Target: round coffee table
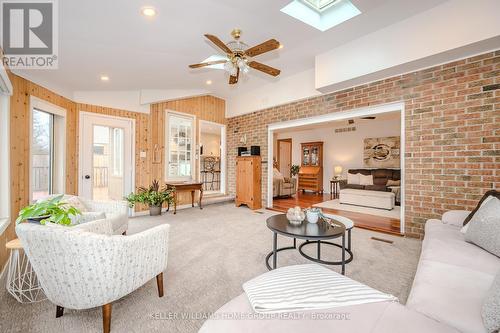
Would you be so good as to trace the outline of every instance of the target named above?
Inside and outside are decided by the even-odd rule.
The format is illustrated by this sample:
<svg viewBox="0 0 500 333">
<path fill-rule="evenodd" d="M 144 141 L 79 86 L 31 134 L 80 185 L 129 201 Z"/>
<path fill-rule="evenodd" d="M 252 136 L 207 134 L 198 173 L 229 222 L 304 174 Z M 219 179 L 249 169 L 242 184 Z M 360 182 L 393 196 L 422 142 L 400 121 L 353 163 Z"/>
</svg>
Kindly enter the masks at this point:
<svg viewBox="0 0 500 333">
<path fill-rule="evenodd" d="M 344 225 L 338 221 L 332 220 L 330 224 L 321 218 L 316 224 L 307 222 L 306 220 L 299 224 L 293 224 L 288 221 L 285 214 L 279 214 L 267 218 L 267 226 L 273 233 L 273 250 L 266 257 L 266 265 L 269 270 L 275 269 L 277 265 L 277 253 L 284 250 L 297 249 L 301 255 L 309 260 L 322 264 L 333 265 L 342 265 L 341 273 L 345 275 L 345 265 L 352 260 L 352 254 L 350 250 L 346 249 L 345 243 L 346 229 Z M 342 251 L 342 261 L 326 261 L 321 259 L 321 244 L 324 244 L 339 247 Z M 277 238 L 278 234 L 286 237 L 293 238 L 293 246 L 277 248 Z M 313 258 L 302 251 L 302 247 L 310 244 L 317 244 L 317 258 Z M 341 245 L 327 241 L 340 237 L 342 240 Z M 297 248 L 297 239 L 307 240 Z M 272 255 L 274 264 L 270 267 L 269 260 Z M 346 260 L 346 253 L 350 255 Z"/>
</svg>

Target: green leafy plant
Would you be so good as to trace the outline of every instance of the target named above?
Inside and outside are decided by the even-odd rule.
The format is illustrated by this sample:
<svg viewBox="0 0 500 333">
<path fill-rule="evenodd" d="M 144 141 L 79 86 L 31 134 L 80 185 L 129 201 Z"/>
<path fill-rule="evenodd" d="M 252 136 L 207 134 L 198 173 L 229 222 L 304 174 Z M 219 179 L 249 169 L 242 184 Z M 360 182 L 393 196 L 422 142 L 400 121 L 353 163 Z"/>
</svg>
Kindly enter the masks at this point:
<svg viewBox="0 0 500 333">
<path fill-rule="evenodd" d="M 40 224 L 45 224 L 48 222 L 64 225 L 70 225 L 72 221 L 70 217 L 82 214 L 78 209 L 62 201 L 63 195 L 59 195 L 47 200 L 39 201 L 31 205 L 24 207 L 19 213 L 16 223 L 20 223 L 26 220 L 35 220 L 40 222 Z"/>
<path fill-rule="evenodd" d="M 173 195 L 174 189 L 170 189 L 165 187 L 160 189 L 159 181 L 155 180 L 151 183 L 153 184 L 147 188 L 143 187 L 139 187 L 137 193 L 131 193 L 124 199 L 128 201 L 130 207 L 133 207 L 137 203 L 145 204 L 151 207 L 157 207 L 162 205 L 163 203 L 168 202 L 169 204 L 173 203 L 174 198 Z"/>
<path fill-rule="evenodd" d="M 300 170 L 300 166 L 298 165 L 292 165 L 290 168 L 290 172 L 292 176 L 293 177 L 298 174 Z"/>
</svg>

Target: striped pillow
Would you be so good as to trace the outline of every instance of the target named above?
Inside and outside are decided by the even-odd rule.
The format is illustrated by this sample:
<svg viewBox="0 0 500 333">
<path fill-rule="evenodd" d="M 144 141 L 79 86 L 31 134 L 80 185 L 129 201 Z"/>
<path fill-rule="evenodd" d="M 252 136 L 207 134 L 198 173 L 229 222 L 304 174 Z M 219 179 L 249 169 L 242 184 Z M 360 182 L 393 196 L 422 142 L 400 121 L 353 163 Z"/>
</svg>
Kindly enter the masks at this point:
<svg viewBox="0 0 500 333">
<path fill-rule="evenodd" d="M 395 296 L 383 293 L 319 265 L 312 264 L 283 267 L 263 274 L 243 284 L 243 288 L 255 312 L 262 313 L 272 313 L 301 311 L 332 308 L 368 303 L 389 301 L 394 302 L 398 301 Z"/>
</svg>

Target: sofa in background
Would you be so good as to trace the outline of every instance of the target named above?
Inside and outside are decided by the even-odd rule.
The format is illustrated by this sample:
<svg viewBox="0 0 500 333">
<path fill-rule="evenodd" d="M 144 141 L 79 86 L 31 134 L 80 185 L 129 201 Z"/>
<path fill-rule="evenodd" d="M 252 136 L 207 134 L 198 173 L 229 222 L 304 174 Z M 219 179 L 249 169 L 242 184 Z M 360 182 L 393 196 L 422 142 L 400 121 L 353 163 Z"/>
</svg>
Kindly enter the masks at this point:
<svg viewBox="0 0 500 333">
<path fill-rule="evenodd" d="M 245 293 L 228 302 L 214 314 L 219 318 L 232 318 L 231 314 L 241 314 L 241 319 L 208 319 L 198 333 L 257 332 L 261 333 L 282 332 L 298 333 L 315 332 L 355 332 L 394 333 L 407 332 L 446 333 L 450 332 L 475 333 L 486 333 L 481 314 L 481 306 L 486 295 L 493 282 L 495 275 L 500 269 L 500 259 L 475 245 L 465 242 L 464 234 L 459 231 L 468 212 L 451 211 L 444 214 L 441 220 L 432 219 L 427 221 L 421 256 L 411 292 L 406 306 L 391 302 L 383 302 L 333 308 L 319 311 L 323 317 L 329 314 L 350 313 L 350 320 L 325 320 L 301 319 L 297 320 L 275 319 L 254 319 L 255 314 Z M 306 311 L 297 313 L 311 315 L 315 311 Z"/>
<path fill-rule="evenodd" d="M 373 185 L 348 184 L 347 178 L 339 182 L 339 186 L 340 190 L 347 189 L 365 190 L 374 191 L 393 192 L 395 195 L 395 204 L 400 206 L 400 193 L 401 171 L 398 169 L 349 169 L 347 173 L 352 175 L 359 174 L 366 176 L 373 176 Z"/>
</svg>

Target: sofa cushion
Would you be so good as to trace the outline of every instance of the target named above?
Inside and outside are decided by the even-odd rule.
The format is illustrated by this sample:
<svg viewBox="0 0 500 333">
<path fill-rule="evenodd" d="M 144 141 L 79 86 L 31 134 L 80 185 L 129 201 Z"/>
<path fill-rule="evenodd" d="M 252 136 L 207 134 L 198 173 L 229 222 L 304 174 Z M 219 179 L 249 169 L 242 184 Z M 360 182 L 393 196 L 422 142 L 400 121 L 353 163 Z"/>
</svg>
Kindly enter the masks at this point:
<svg viewBox="0 0 500 333">
<path fill-rule="evenodd" d="M 357 184 L 345 184 L 345 185 L 341 187 L 344 189 L 355 189 L 364 190 L 365 188 L 365 186 Z"/>
<path fill-rule="evenodd" d="M 465 240 L 479 246 L 489 252 L 499 257 L 500 257 L 500 200 L 493 197 L 492 199 L 487 201 L 482 205 L 481 205 L 467 225 L 468 227 L 465 236 Z"/>
<path fill-rule="evenodd" d="M 463 225 L 465 225 L 470 221 L 477 211 L 486 200 L 489 199 L 490 196 L 495 197 L 498 199 L 500 199 L 500 192 L 496 190 L 490 190 L 485 193 L 481 199 L 478 204 L 475 208 L 465 219 L 463 223 Z"/>
<path fill-rule="evenodd" d="M 489 291 L 484 303 L 482 307 L 482 316 L 483 320 L 488 332 L 498 332 L 500 329 L 500 270 L 496 276 L 494 281 Z"/>
<path fill-rule="evenodd" d="M 364 189 L 366 190 L 375 191 L 389 192 L 390 191 L 387 186 L 381 185 L 366 185 Z"/>
<path fill-rule="evenodd" d="M 364 175 L 360 174 L 359 177 L 360 185 L 368 186 L 370 185 L 374 185 L 373 180 L 373 175 Z"/>
<path fill-rule="evenodd" d="M 360 174 L 357 173 L 357 174 L 348 173 L 347 176 L 347 184 L 350 185 L 360 185 Z"/>
</svg>

